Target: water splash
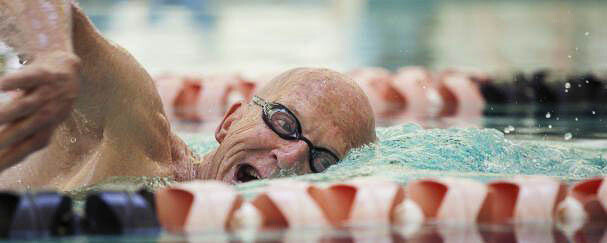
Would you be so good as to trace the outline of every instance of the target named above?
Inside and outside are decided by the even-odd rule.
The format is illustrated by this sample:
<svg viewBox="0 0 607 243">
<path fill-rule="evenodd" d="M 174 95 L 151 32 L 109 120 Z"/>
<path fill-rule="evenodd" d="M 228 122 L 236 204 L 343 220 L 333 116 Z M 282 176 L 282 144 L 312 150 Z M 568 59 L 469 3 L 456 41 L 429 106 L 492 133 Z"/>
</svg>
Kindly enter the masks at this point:
<svg viewBox="0 0 607 243">
<path fill-rule="evenodd" d="M 415 124 L 406 124 L 377 130 L 379 142 L 352 150 L 339 164 L 330 167 L 323 173 L 289 177 L 296 180 L 321 183 L 329 183 L 347 180 L 357 177 L 380 177 L 399 182 L 403 184 L 412 179 L 424 177 L 439 177 L 444 176 L 474 178 L 482 181 L 510 177 L 515 175 L 538 174 L 560 177 L 565 180 L 573 180 L 595 176 L 607 173 L 607 150 L 580 148 L 569 142 L 541 141 L 514 141 L 505 137 L 503 133 L 495 129 L 461 128 L 439 129 L 425 129 Z M 195 153 L 202 155 L 210 151 L 217 146 L 212 136 L 196 134 L 179 134 Z M 278 179 L 267 179 L 237 185 L 237 187 L 246 198 L 252 196 L 270 182 Z M 153 185 L 166 185 L 172 182 L 157 183 L 158 178 L 154 178 Z M 138 178 L 136 184 L 141 184 L 142 178 Z M 116 179 L 112 179 L 111 184 L 116 184 Z M 103 188 L 99 185 L 88 188 Z M 132 179 L 122 179 L 121 183 Z"/>
<path fill-rule="evenodd" d="M 600 151 L 578 149 L 564 143 L 535 141 L 513 141 L 504 137 L 503 133 L 494 129 L 461 128 L 441 129 L 424 129 L 413 123 L 399 126 L 377 129 L 379 143 L 352 150 L 339 164 L 332 166 L 322 173 L 292 177 L 298 180 L 323 183 L 327 183 L 346 180 L 356 177 L 377 176 L 405 183 L 409 180 L 422 177 L 451 176 L 473 178 L 483 181 L 523 174 L 540 174 L 560 177 L 566 180 L 572 180 L 600 175 L 606 172 L 607 158 L 602 157 Z M 240 189 L 246 191 L 267 185 L 268 179 L 238 185 Z"/>
</svg>

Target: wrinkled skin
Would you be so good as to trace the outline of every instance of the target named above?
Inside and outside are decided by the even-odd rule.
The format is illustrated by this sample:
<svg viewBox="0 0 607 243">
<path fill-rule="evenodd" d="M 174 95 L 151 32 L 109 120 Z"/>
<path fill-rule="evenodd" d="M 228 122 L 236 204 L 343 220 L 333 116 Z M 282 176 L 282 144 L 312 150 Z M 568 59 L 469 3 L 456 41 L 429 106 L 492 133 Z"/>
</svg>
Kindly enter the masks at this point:
<svg viewBox="0 0 607 243">
<path fill-rule="evenodd" d="M 103 38 L 78 7 L 60 0 L 44 0 L 23 4 L 19 1 L 0 0 L 3 6 L 8 5 L 0 14 L 0 35 L 18 51 L 29 54 L 34 59 L 29 66 L 10 75 L 2 77 L 2 89 L 24 88 L 25 94 L 0 110 L 3 114 L 0 124 L 0 188 L 22 189 L 30 187 L 49 187 L 62 190 L 69 190 L 98 182 L 110 176 L 172 176 L 179 180 L 201 179 L 217 179 L 236 183 L 234 171 L 243 163 L 249 164 L 264 178 L 282 175 L 310 173 L 307 145 L 302 141 L 288 141 L 280 138 L 262 122 L 260 107 L 248 103 L 238 102 L 230 106 L 215 134 L 219 147 L 200 160 L 172 131 L 153 81 L 144 69 L 123 49 Z M 368 101 L 361 89 L 344 75 L 325 69 L 294 69 L 279 76 L 257 93 L 269 102 L 280 102 L 293 111 L 303 125 L 303 134 L 316 145 L 332 150 L 341 158 L 352 148 L 375 141 L 374 117 Z M 33 19 L 58 26 L 46 32 L 28 25 L 5 28 L 12 23 Z M 30 40 L 32 35 L 43 32 L 54 42 L 41 48 L 24 40 Z M 8 33 L 16 29 L 18 33 Z M 57 45 L 62 40 L 64 45 Z"/>
<path fill-rule="evenodd" d="M 288 71 L 274 79 L 258 94 L 264 99 L 285 105 L 296 115 L 302 126 L 304 136 L 311 140 L 314 145 L 328 149 L 336 154 L 339 158 L 343 158 L 349 149 L 375 141 L 374 120 L 370 105 L 362 90 L 351 80 L 344 75 L 325 69 L 298 68 Z M 220 145 L 216 150 L 206 156 L 200 169 L 202 178 L 212 178 L 230 182 L 236 182 L 235 174 L 239 164 L 247 163 L 254 167 L 263 178 L 287 175 L 311 173 L 308 145 L 303 141 L 291 141 L 280 138 L 263 122 L 261 115 L 261 107 L 248 103 L 239 102 L 231 107 L 216 132 L 216 138 Z M 360 108 L 354 111 L 352 107 Z"/>
</svg>

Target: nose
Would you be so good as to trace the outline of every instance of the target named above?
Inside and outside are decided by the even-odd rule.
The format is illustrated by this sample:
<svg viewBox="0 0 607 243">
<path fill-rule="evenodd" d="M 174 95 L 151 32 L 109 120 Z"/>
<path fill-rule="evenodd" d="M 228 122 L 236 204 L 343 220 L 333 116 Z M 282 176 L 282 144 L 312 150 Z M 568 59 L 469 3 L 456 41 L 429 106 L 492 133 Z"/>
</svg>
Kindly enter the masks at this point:
<svg viewBox="0 0 607 243">
<path fill-rule="evenodd" d="M 272 151 L 273 156 L 276 158 L 278 167 L 281 169 L 288 170 L 296 168 L 303 168 L 304 162 L 307 161 L 309 153 L 308 146 L 306 142 L 302 140 L 298 140 L 296 141 L 287 141 L 283 144 Z"/>
</svg>

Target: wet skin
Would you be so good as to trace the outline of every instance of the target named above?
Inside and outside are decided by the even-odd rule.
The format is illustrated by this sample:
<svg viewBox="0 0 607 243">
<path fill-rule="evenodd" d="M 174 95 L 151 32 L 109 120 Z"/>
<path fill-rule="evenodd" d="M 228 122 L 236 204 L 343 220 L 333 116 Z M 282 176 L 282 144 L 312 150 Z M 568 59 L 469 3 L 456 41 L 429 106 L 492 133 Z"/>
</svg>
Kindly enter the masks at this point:
<svg viewBox="0 0 607 243">
<path fill-rule="evenodd" d="M 341 74 L 325 69 L 298 68 L 288 71 L 274 79 L 259 95 L 267 100 L 277 102 L 287 107 L 296 115 L 302 126 L 303 135 L 316 146 L 325 148 L 336 154 L 339 158 L 343 158 L 349 149 L 360 146 L 375 140 L 373 115 L 368 101 L 358 86 Z M 308 162 L 309 156 L 308 146 L 303 140 L 285 140 L 273 132 L 263 121 L 261 115 L 261 106 L 241 102 L 231 107 L 216 133 L 216 138 L 220 145 L 216 150 L 206 156 L 201 168 L 203 178 L 213 178 L 231 182 L 239 181 L 235 175 L 240 165 L 249 163 L 264 178 L 282 175 L 304 174 L 313 172 Z M 361 107 L 355 111 L 351 107 Z"/>
<path fill-rule="evenodd" d="M 57 23 L 61 28 L 48 32 L 28 29 L 27 25 L 18 27 L 19 33 L 8 36 L 8 32 L 0 28 L 2 40 L 22 40 L 31 38 L 31 33 L 43 33 L 55 40 L 64 40 L 65 48 L 50 45 L 40 50 L 28 44 L 15 47 L 17 51 L 27 53 L 32 61 L 21 71 L 0 78 L 0 87 L 7 83 L 24 84 L 34 76 L 38 81 L 25 89 L 34 91 L 52 84 L 56 95 L 37 92 L 25 92 L 34 102 L 28 103 L 32 112 L 24 113 L 18 109 L 0 109 L 7 118 L 0 121 L 0 188 L 46 187 L 67 190 L 94 183 L 111 176 L 174 176 L 177 180 L 204 179 L 217 179 L 233 183 L 254 179 L 311 172 L 308 161 L 308 145 L 302 140 L 283 140 L 262 121 L 260 106 L 242 102 L 237 103 L 230 107 L 215 134 L 219 146 L 201 159 L 197 158 L 171 130 L 154 84 L 145 70 L 124 50 L 102 37 L 79 8 L 73 5 L 66 7 L 64 1 L 45 1 L 61 13 Z M 373 112 L 363 91 L 352 81 L 342 74 L 326 69 L 299 68 L 288 71 L 277 77 L 257 94 L 269 102 L 278 102 L 289 108 L 301 122 L 303 133 L 315 146 L 327 148 L 343 159 L 349 149 L 375 141 Z M 14 11 L 1 12 L 0 18 L 7 23 L 15 20 L 28 22 L 54 13 L 45 11 L 47 5 L 36 3 L 23 6 L 12 1 L 1 1 L 4 5 L 9 4 Z M 15 129 L 15 125 L 29 119 L 39 125 Z M 27 102 L 18 98 L 7 106 L 17 107 Z M 39 9 L 28 14 L 23 9 Z M 28 137 L 19 134 L 41 134 Z M 15 84 L 12 89 L 23 88 Z"/>
</svg>

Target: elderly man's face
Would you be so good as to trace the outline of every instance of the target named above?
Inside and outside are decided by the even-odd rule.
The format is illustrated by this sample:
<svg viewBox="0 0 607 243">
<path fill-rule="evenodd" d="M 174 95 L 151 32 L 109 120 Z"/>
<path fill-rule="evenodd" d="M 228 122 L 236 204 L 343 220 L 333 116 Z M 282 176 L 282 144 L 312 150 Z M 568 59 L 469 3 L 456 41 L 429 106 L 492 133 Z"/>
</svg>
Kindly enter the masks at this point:
<svg viewBox="0 0 607 243">
<path fill-rule="evenodd" d="M 205 166 L 204 177 L 222 180 L 231 183 L 244 182 L 257 179 L 291 175 L 298 175 L 315 172 L 310 163 L 310 147 L 304 140 L 289 140 L 282 138 L 266 124 L 262 118 L 262 107 L 251 102 L 237 104 L 231 107 L 216 133 L 216 137 L 220 145 Z M 308 82 L 287 82 L 288 88 L 280 88 L 278 92 L 286 92 L 282 95 L 260 94 L 260 97 L 271 103 L 278 103 L 286 107 L 295 115 L 301 126 L 302 135 L 310 141 L 314 146 L 328 150 L 340 159 L 344 157 L 349 149 L 374 140 L 374 126 L 367 123 L 373 122 L 372 113 L 365 96 L 355 88 L 346 85 L 352 84 L 338 80 L 330 80 L 331 85 L 324 84 L 313 75 L 309 75 L 312 80 Z M 299 74 L 305 77 L 306 71 L 314 74 L 316 70 L 301 70 Z M 352 133 L 359 133 L 362 138 L 355 138 Z M 373 130 L 371 136 L 369 130 Z"/>
</svg>

